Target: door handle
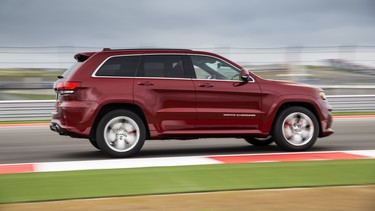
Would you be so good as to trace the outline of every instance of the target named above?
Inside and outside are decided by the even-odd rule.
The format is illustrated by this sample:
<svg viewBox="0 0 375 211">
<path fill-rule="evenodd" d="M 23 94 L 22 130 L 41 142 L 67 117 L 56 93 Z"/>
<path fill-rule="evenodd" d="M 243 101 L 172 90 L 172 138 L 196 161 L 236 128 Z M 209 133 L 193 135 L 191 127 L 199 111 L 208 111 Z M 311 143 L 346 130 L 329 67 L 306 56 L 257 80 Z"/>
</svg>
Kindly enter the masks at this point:
<svg viewBox="0 0 375 211">
<path fill-rule="evenodd" d="M 150 86 L 154 85 L 154 84 L 148 81 L 141 81 L 143 82 L 138 82 L 138 85 L 145 86 Z"/>
<path fill-rule="evenodd" d="M 203 83 L 205 84 L 199 84 L 199 87 L 208 88 L 210 88 L 214 86 L 208 83 Z"/>
</svg>

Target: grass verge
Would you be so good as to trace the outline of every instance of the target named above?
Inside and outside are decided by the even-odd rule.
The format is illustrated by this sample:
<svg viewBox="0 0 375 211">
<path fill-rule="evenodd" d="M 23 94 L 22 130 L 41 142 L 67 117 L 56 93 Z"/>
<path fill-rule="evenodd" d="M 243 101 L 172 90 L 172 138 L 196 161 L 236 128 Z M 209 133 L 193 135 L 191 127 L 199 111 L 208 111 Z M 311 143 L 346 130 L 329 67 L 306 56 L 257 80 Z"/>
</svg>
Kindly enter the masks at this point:
<svg viewBox="0 0 375 211">
<path fill-rule="evenodd" d="M 139 195 L 213 191 L 273 188 L 306 187 L 321 186 L 375 184 L 375 159 L 365 160 L 325 161 L 291 162 L 281 163 L 266 163 L 211 165 L 176 167 L 143 168 L 135 169 L 98 170 L 82 171 L 14 174 L 8 175 L 0 175 L 0 203 L 8 203 L 86 198 Z"/>
<path fill-rule="evenodd" d="M 375 115 L 375 111 L 370 111 L 366 112 L 332 112 L 332 115 L 335 116 L 354 116 L 369 115 Z"/>
<path fill-rule="evenodd" d="M 10 93 L 12 94 L 7 94 L 21 99 L 24 100 L 52 100 L 56 99 L 56 95 L 46 94 L 32 94 L 16 93 Z"/>
<path fill-rule="evenodd" d="M 3 124 L 36 124 L 47 123 L 45 124 L 52 122 L 49 120 L 22 120 L 20 121 L 0 121 L 0 125 Z"/>
</svg>

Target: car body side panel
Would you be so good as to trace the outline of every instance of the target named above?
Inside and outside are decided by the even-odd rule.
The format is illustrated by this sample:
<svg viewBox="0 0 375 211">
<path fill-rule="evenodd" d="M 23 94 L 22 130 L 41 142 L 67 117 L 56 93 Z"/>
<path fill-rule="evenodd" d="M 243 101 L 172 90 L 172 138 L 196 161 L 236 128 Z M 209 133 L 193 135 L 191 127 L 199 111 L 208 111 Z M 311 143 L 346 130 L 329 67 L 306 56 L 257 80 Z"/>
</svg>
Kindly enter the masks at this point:
<svg viewBox="0 0 375 211">
<path fill-rule="evenodd" d="M 277 113 L 281 108 L 283 106 L 288 104 L 291 105 L 302 105 L 300 106 L 308 105 L 313 108 L 313 112 L 317 114 L 318 121 L 320 121 L 321 129 L 319 136 L 323 137 L 324 135 L 328 135 L 332 133 L 330 127 L 332 123 L 332 116 L 330 112 L 330 107 L 327 102 L 319 98 L 318 90 L 312 92 L 311 88 L 308 86 L 303 86 L 293 83 L 273 81 L 264 80 L 260 80 L 260 84 L 262 91 L 262 112 L 263 116 L 260 125 L 259 129 L 264 133 L 271 133 L 272 125 L 276 117 Z"/>
<path fill-rule="evenodd" d="M 134 100 L 135 104 L 143 108 L 147 121 L 149 129 L 158 133 L 162 133 L 166 131 L 180 131 L 192 129 L 194 128 L 196 119 L 195 98 L 195 92 L 193 83 L 191 79 L 175 79 L 153 78 L 143 78 L 135 78 L 134 83 Z"/>
<path fill-rule="evenodd" d="M 234 81 L 206 80 L 194 80 L 196 90 L 197 100 L 196 106 L 197 108 L 197 122 L 196 129 L 206 129 L 210 130 L 215 128 L 218 129 L 228 130 L 233 129 L 241 130 L 257 129 L 261 118 L 261 95 L 259 87 L 257 83 L 253 83 Z"/>
</svg>

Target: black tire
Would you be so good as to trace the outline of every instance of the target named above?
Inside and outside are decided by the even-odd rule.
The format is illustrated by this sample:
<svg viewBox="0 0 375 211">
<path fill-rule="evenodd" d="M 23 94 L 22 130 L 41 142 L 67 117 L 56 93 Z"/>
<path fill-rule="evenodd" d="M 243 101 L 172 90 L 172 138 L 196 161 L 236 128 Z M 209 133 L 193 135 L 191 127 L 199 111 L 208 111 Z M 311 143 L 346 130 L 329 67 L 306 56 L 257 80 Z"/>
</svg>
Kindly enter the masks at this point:
<svg viewBox="0 0 375 211">
<path fill-rule="evenodd" d="M 98 125 L 96 133 L 96 138 L 98 146 L 102 151 L 111 156 L 120 158 L 129 157 L 133 156 L 141 150 L 145 141 L 146 135 L 146 131 L 144 123 L 140 117 L 136 114 L 128 110 L 120 109 L 119 110 L 115 110 L 108 113 L 101 119 Z"/>
<path fill-rule="evenodd" d="M 275 141 L 273 140 L 272 136 L 268 136 L 267 138 L 263 138 L 249 137 L 245 138 L 246 141 L 251 144 L 255 146 L 265 146 L 269 145 Z"/>
<path fill-rule="evenodd" d="M 289 151 L 304 151 L 310 149 L 315 143 L 317 139 L 319 131 L 319 126 L 318 121 L 315 115 L 309 110 L 303 107 L 297 106 L 293 106 L 285 109 L 280 112 L 273 126 L 272 135 L 276 144 L 284 150 Z"/>
<path fill-rule="evenodd" d="M 100 150 L 100 149 L 95 139 L 93 138 L 89 138 L 89 140 L 92 146 L 95 147 L 95 148 Z"/>
</svg>

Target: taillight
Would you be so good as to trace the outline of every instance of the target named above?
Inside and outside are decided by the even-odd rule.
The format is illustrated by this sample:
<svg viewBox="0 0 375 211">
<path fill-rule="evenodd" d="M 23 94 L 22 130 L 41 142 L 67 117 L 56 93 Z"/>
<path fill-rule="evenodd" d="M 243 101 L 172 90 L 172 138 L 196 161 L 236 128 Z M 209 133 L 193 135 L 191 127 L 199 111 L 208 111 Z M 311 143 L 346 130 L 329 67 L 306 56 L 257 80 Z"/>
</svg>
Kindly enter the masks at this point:
<svg viewBox="0 0 375 211">
<path fill-rule="evenodd" d="M 56 89 L 59 94 L 71 94 L 75 93 L 80 86 L 81 86 L 81 82 L 64 81 L 62 82 L 58 82 L 56 86 Z"/>
</svg>

